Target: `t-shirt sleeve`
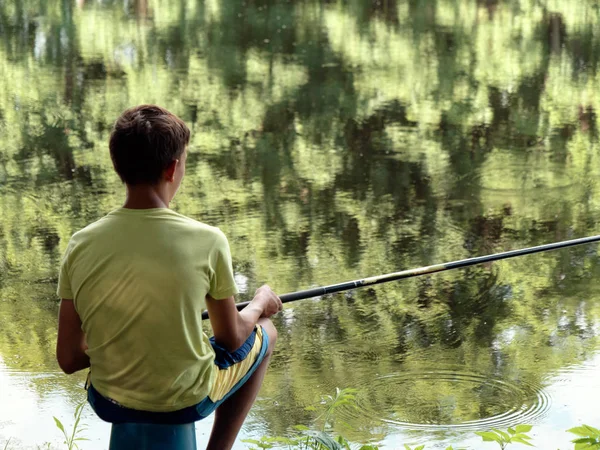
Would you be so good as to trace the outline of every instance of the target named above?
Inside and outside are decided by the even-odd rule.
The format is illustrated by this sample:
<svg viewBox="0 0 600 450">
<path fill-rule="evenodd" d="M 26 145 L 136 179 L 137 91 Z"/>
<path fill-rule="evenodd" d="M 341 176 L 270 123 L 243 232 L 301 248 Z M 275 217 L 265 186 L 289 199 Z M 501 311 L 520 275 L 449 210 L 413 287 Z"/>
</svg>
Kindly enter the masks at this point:
<svg viewBox="0 0 600 450">
<path fill-rule="evenodd" d="M 59 271 L 57 294 L 60 298 L 69 299 L 73 299 L 73 295 L 69 273 L 68 266 L 68 257 L 70 252 L 71 246 L 70 242 L 65 252 L 62 259 Z"/>
<path fill-rule="evenodd" d="M 235 280 L 232 265 L 232 261 L 230 249 L 228 241 L 224 234 L 219 229 L 217 237 L 211 253 L 210 263 L 211 267 L 210 285 L 208 294 L 216 300 L 229 298 L 239 292 Z"/>
</svg>

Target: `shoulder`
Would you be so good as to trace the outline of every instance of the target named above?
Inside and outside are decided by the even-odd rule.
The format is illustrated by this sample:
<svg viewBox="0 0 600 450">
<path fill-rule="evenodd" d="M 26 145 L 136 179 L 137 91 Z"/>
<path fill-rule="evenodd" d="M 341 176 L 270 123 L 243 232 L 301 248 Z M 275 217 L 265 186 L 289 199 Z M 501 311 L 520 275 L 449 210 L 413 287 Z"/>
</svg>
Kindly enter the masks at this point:
<svg viewBox="0 0 600 450">
<path fill-rule="evenodd" d="M 71 238 L 72 243 L 76 243 L 85 242 L 86 240 L 93 239 L 97 234 L 102 232 L 109 224 L 111 215 L 109 212 L 108 214 L 91 223 L 73 234 Z"/>
<path fill-rule="evenodd" d="M 88 247 L 88 244 L 94 241 L 97 234 L 97 230 L 102 227 L 102 223 L 106 220 L 106 216 L 90 224 L 71 235 L 66 246 L 66 248 L 63 254 L 63 261 L 70 260 L 76 254 Z"/>
<path fill-rule="evenodd" d="M 178 219 L 184 226 L 184 227 L 193 232 L 193 236 L 208 244 L 212 254 L 213 253 L 229 252 L 229 243 L 226 235 L 219 227 L 208 224 L 183 215 L 169 209 L 169 214 Z"/>
<path fill-rule="evenodd" d="M 203 238 L 212 243 L 212 249 L 217 252 L 224 251 L 228 251 L 229 247 L 229 243 L 226 235 L 220 228 L 202 223 L 200 223 L 203 233 L 204 233 Z"/>
<path fill-rule="evenodd" d="M 85 227 L 74 233 L 70 238 L 69 247 L 72 247 L 85 242 L 93 238 L 104 226 L 106 224 L 108 215 L 107 215 L 91 223 Z"/>
<path fill-rule="evenodd" d="M 177 218 L 183 222 L 197 229 L 205 231 L 208 233 L 216 234 L 214 235 L 220 234 L 224 235 L 221 231 L 217 226 L 210 225 L 204 222 L 189 217 L 170 209 L 165 211 L 173 217 Z"/>
<path fill-rule="evenodd" d="M 181 214 L 176 212 L 170 209 L 168 213 L 178 220 L 184 225 L 196 231 L 212 237 L 216 240 L 226 239 L 225 235 L 218 227 L 210 225 L 205 223 Z"/>
</svg>

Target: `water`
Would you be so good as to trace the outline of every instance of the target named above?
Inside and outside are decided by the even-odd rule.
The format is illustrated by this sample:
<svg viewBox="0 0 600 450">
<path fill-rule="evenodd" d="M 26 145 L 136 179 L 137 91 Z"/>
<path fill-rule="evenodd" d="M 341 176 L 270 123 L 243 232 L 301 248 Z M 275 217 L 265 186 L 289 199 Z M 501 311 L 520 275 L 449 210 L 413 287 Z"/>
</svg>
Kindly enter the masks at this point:
<svg viewBox="0 0 600 450">
<path fill-rule="evenodd" d="M 193 130 L 186 180 L 173 206 L 177 211 L 219 227 L 228 235 L 234 256 L 234 267 L 245 301 L 263 281 L 284 292 L 457 259 L 597 234 L 600 217 L 598 115 L 600 104 L 600 12 L 594 1 L 473 1 L 469 0 L 320 2 L 316 1 L 61 1 L 5 0 L 0 7 L 0 448 L 10 438 L 13 449 L 62 443 L 52 415 L 69 425 L 76 404 L 83 399 L 83 375 L 63 376 L 54 359 L 57 304 L 54 293 L 60 257 L 71 234 L 122 203 L 123 195 L 106 149 L 112 121 L 128 106 L 145 102 L 162 104 L 182 117 Z M 318 411 L 306 409 L 337 388 L 357 387 L 359 410 L 339 410 L 336 429 L 351 439 L 399 449 L 402 443 L 487 448 L 471 432 L 530 422 L 537 448 L 571 448 L 566 429 L 584 423 L 599 426 L 597 380 L 600 373 L 600 259 L 594 244 L 438 274 L 290 305 L 276 320 L 281 339 L 261 393 L 241 436 L 288 435 L 296 423 L 318 428 Z M 106 448 L 110 428 L 86 410 L 86 450 Z M 204 442 L 213 419 L 197 423 L 199 442 Z"/>
</svg>

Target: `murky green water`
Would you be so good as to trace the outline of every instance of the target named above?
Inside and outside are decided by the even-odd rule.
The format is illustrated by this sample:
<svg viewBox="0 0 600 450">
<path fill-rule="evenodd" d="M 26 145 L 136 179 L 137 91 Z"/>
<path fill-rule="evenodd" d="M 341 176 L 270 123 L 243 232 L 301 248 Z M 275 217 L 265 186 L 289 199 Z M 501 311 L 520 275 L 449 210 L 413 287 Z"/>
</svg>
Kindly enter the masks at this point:
<svg viewBox="0 0 600 450">
<path fill-rule="evenodd" d="M 174 206 L 179 212 L 220 227 L 229 235 L 243 300 L 265 281 L 281 293 L 408 268 L 600 233 L 600 172 L 600 6 L 596 0 L 386 0 L 310 1 L 124 0 L 118 1 L 2 0 L 0 12 L 0 448 L 10 436 L 15 449 L 61 440 L 51 418 L 54 414 L 68 423 L 75 404 L 83 398 L 82 377 L 61 375 L 54 360 L 57 303 L 54 294 L 59 259 L 71 234 L 122 203 L 122 189 L 110 166 L 106 143 L 112 122 L 125 107 L 145 102 L 159 103 L 185 118 L 194 132 L 186 180 Z M 287 434 L 295 424 L 311 425 L 318 413 L 305 409 L 338 387 L 358 387 L 360 410 L 339 413 L 353 430 L 338 426 L 352 440 L 377 442 L 392 450 L 402 443 L 459 444 L 483 448 L 471 431 L 531 422 L 538 449 L 571 448 L 565 429 L 584 423 L 600 425 L 598 382 L 600 371 L 600 258 L 595 244 L 394 283 L 366 290 L 290 305 L 278 318 L 279 346 L 259 399 L 242 435 Z M 88 449 L 106 448 L 110 428 L 88 413 Z M 212 422 L 198 423 L 199 440 L 204 440 Z"/>
</svg>

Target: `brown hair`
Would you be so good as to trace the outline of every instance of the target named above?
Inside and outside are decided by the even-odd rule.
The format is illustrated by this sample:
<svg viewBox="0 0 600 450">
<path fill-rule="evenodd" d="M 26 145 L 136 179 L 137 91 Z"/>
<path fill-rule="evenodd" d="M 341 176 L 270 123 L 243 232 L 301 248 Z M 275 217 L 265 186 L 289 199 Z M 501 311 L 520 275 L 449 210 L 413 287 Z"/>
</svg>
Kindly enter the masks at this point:
<svg viewBox="0 0 600 450">
<path fill-rule="evenodd" d="M 130 185 L 143 184 L 155 184 L 159 182 L 161 174 L 171 163 L 182 155 L 190 138 L 190 130 L 182 120 L 167 110 L 155 105 L 141 105 L 128 109 L 123 112 L 114 125 L 109 144 L 111 157 L 115 170 L 123 182 Z"/>
</svg>

